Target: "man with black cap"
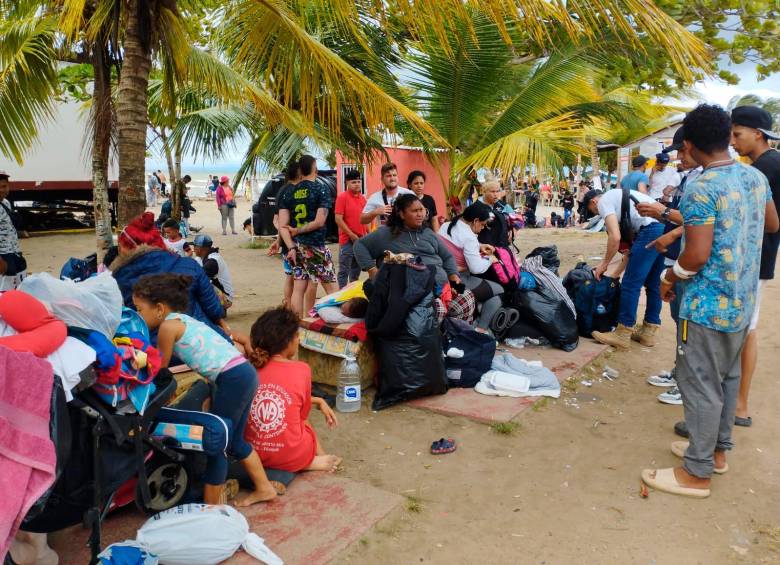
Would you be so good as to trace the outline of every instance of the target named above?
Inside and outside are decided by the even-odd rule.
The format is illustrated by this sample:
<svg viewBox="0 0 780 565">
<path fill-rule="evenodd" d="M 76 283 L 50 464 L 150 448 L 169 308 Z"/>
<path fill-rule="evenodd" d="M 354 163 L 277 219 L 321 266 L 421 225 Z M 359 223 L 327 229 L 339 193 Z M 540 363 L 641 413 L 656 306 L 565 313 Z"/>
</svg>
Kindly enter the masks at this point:
<svg viewBox="0 0 780 565">
<path fill-rule="evenodd" d="M 752 165 L 767 177 L 776 209 L 780 210 L 780 152 L 769 147 L 768 141 L 780 139 L 778 135 L 772 132 L 772 117 L 766 110 L 755 106 L 741 106 L 732 110 L 732 146 L 740 156 L 750 157 Z M 761 300 L 761 294 L 764 281 L 773 279 L 780 241 L 780 233 L 764 233 L 759 274 L 759 287 L 755 305 L 741 358 L 742 378 L 735 416 L 735 424 L 741 426 L 749 426 L 753 423 L 748 410 L 748 398 L 752 377 L 757 364 L 757 340 L 756 327 L 758 322 Z"/>
<path fill-rule="evenodd" d="M 644 172 L 645 165 L 647 164 L 647 158 L 642 155 L 638 155 L 632 159 L 632 171 L 620 180 L 620 188 L 627 188 L 633 191 L 638 191 L 647 194 L 650 181 L 648 177 Z"/>
<path fill-rule="evenodd" d="M 592 190 L 585 194 L 583 205 L 589 213 L 601 216 L 604 220 L 608 236 L 607 247 L 602 261 L 594 270 L 595 277 L 600 280 L 615 255 L 619 252 L 630 254 L 622 281 L 617 329 L 612 332 L 593 332 L 592 337 L 601 343 L 625 350 L 629 348 L 632 339 L 647 347 L 655 345 L 655 335 L 661 323 L 660 314 L 662 303 L 659 290 L 660 284 L 659 277 L 663 267 L 663 256 L 651 245 L 664 231 L 664 225 L 649 217 L 641 217 L 636 208 L 636 203 L 656 203 L 649 196 L 634 189 L 624 196 L 623 189 L 606 191 Z M 637 310 L 642 287 L 646 289 L 647 303 L 642 327 L 635 331 Z"/>
<path fill-rule="evenodd" d="M 650 176 L 649 196 L 655 200 L 660 201 L 664 200 L 665 194 L 669 193 L 680 184 L 681 180 L 680 175 L 672 168 L 668 166 L 671 157 L 666 152 L 656 153 L 656 163 Z"/>
<path fill-rule="evenodd" d="M 213 241 L 210 236 L 203 234 L 199 234 L 194 238 L 193 245 L 194 252 L 196 259 L 202 266 L 206 274 L 216 289 L 224 294 L 220 297 L 223 307 L 227 310 L 232 304 L 234 298 L 232 278 L 228 267 L 223 257 L 219 254 L 219 249 L 213 246 Z"/>
</svg>

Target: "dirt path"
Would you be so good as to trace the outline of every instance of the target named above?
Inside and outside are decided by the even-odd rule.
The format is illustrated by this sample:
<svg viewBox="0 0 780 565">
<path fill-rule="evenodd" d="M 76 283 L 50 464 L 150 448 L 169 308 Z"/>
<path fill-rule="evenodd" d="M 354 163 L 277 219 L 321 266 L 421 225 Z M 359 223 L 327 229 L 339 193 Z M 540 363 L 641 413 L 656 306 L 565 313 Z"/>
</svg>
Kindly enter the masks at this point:
<svg viewBox="0 0 780 565">
<path fill-rule="evenodd" d="M 645 375 L 671 366 L 674 350 L 672 323 L 665 306 L 661 344 L 651 350 L 637 346 L 628 354 L 605 354 L 582 378 L 595 377 L 594 386 L 566 390 L 560 400 L 544 402 L 520 416 L 518 429 L 511 435 L 500 435 L 487 426 L 464 419 L 441 416 L 402 406 L 374 414 L 365 405 L 359 414 L 344 416 L 341 428 L 329 433 L 317 413 L 312 420 L 327 450 L 345 456 L 344 475 L 408 497 L 405 508 L 398 509 L 344 553 L 337 562 L 372 563 L 687 564 L 780 563 L 780 442 L 778 438 L 780 391 L 780 338 L 775 322 L 780 316 L 780 285 L 776 280 L 765 289 L 760 330 L 760 358 L 752 399 L 753 429 L 735 429 L 736 448 L 731 457 L 729 475 L 715 478 L 712 498 L 699 502 L 652 492 L 647 500 L 639 497 L 639 472 L 653 465 L 669 466 L 677 462 L 669 450 L 673 423 L 682 417 L 682 408 L 659 404 L 654 397 L 660 390 L 645 384 Z M 282 283 L 279 263 L 260 250 L 247 249 L 245 236 L 214 237 L 232 268 L 238 299 L 230 323 L 247 330 L 259 311 L 280 301 Z M 538 245 L 556 243 L 560 250 L 563 274 L 579 260 L 602 255 L 603 237 L 571 230 L 523 230 L 517 240 L 523 254 Z M 37 237 L 22 242 L 31 270 L 58 270 L 67 257 L 88 255 L 93 246 L 91 235 Z M 435 458 L 426 453 L 431 440 L 454 436 L 460 444 L 456 453 Z M 209 234 L 218 233 L 214 202 L 200 202 L 193 223 L 205 223 Z M 597 379 L 604 362 L 621 373 L 615 382 Z M 248 215 L 248 205 L 240 203 L 237 220 Z"/>
</svg>

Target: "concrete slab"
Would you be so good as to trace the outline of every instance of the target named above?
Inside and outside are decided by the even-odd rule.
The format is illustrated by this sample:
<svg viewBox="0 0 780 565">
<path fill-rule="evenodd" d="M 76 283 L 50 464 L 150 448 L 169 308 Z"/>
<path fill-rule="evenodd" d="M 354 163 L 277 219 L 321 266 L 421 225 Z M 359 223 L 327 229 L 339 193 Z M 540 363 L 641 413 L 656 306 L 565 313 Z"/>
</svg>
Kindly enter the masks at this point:
<svg viewBox="0 0 780 565">
<path fill-rule="evenodd" d="M 288 493 L 271 504 L 261 504 L 242 510 L 250 525 L 250 529 L 264 539 L 266 544 L 289 565 L 303 564 L 316 565 L 327 563 L 352 543 L 356 541 L 377 522 L 403 501 L 401 496 L 351 480 L 332 475 L 311 473 L 299 476 L 292 484 Z M 82 565 L 90 560 L 86 546 L 87 532 L 78 526 L 50 536 L 50 543 L 60 557 L 60 565 Z M 147 518 L 131 506 L 110 515 L 103 525 L 103 547 L 115 542 L 135 538 L 136 532 Z M 240 551 L 224 563 L 234 565 L 257 564 L 256 560 Z"/>
<path fill-rule="evenodd" d="M 525 398 L 491 397 L 477 393 L 472 389 L 455 388 L 450 390 L 444 395 L 428 397 L 410 401 L 409 406 L 451 416 L 462 416 L 475 420 L 488 423 L 497 422 L 506 422 L 512 420 L 535 403 L 539 398 Z M 506 348 L 515 356 L 529 361 L 539 360 L 556 374 L 559 381 L 567 379 L 593 360 L 609 347 L 581 337 L 579 345 L 574 351 L 568 352 L 548 347 L 526 347 L 522 349 Z"/>
</svg>

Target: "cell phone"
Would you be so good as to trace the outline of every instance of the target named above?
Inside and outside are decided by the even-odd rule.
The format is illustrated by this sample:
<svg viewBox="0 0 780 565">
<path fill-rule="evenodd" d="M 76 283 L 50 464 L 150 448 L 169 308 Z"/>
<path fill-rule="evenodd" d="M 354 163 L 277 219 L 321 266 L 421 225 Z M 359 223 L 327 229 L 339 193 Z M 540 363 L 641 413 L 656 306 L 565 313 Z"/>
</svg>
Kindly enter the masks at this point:
<svg viewBox="0 0 780 565">
<path fill-rule="evenodd" d="M 636 205 L 640 204 L 639 200 L 633 195 L 630 195 L 630 198 L 632 202 Z"/>
</svg>

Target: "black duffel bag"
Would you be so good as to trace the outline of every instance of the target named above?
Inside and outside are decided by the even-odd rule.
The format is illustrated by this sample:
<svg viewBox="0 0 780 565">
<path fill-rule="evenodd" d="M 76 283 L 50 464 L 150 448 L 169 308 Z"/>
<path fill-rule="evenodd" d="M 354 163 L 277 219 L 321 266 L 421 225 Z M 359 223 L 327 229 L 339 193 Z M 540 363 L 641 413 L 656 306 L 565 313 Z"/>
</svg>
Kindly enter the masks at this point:
<svg viewBox="0 0 780 565">
<path fill-rule="evenodd" d="M 571 351 L 577 348 L 579 338 L 577 322 L 575 316 L 562 297 L 539 283 L 535 289 L 517 291 L 513 296 L 513 305 L 520 312 L 520 319 L 536 326 L 552 345 L 566 351 Z"/>
</svg>

